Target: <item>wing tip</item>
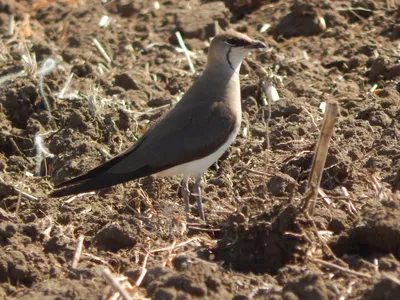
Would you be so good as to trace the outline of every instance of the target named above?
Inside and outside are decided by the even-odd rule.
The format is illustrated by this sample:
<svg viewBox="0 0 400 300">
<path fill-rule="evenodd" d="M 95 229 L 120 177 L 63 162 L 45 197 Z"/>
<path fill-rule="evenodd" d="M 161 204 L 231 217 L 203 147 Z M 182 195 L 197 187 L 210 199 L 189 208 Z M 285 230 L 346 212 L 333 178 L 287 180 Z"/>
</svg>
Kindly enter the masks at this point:
<svg viewBox="0 0 400 300">
<path fill-rule="evenodd" d="M 54 190 L 49 194 L 47 195 L 51 198 L 57 198 L 70 195 L 75 194 L 72 192 L 67 191 L 70 190 L 67 188 L 65 189 L 58 189 Z"/>
</svg>

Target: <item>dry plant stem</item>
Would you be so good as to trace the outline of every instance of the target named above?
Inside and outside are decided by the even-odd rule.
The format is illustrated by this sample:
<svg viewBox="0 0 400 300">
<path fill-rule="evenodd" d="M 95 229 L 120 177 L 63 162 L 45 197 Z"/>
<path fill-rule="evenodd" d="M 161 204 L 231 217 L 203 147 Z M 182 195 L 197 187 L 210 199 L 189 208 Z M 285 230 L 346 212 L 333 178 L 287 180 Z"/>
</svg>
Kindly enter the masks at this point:
<svg viewBox="0 0 400 300">
<path fill-rule="evenodd" d="M 25 192 L 20 189 L 14 188 L 16 192 L 20 193 L 23 196 L 30 200 L 34 200 L 37 201 L 38 199 L 38 198 Z"/>
<path fill-rule="evenodd" d="M 94 195 L 95 193 L 93 190 L 92 192 L 82 193 L 73 196 L 64 201 L 64 203 L 70 203 L 74 201 L 75 199 L 83 197 L 87 195 Z"/>
<path fill-rule="evenodd" d="M 51 116 L 51 111 L 49 101 L 48 99 L 47 101 L 47 97 L 44 91 L 43 75 L 42 77 L 41 75 L 39 82 L 39 90 L 43 100 L 44 106 Z"/>
<path fill-rule="evenodd" d="M 49 151 L 44 145 L 43 142 L 43 137 L 48 133 L 40 134 L 39 133 L 35 135 L 34 140 L 34 146 L 36 150 L 36 155 L 35 157 L 36 161 L 35 174 L 36 176 L 40 176 L 41 165 L 43 160 L 49 157 L 53 157 L 55 156 L 51 153 Z"/>
<path fill-rule="evenodd" d="M 60 92 L 58 96 L 58 99 L 61 99 L 65 97 L 65 95 L 69 88 L 72 80 L 73 76 L 74 73 L 71 73 L 67 78 L 66 82 L 64 86 Z"/>
<path fill-rule="evenodd" d="M 22 192 L 20 191 L 19 190 L 17 205 L 15 213 L 16 216 L 18 216 L 20 206 L 21 202 Z M 22 190 L 24 186 L 26 175 L 26 174 L 24 171 L 20 186 L 21 191 Z"/>
<path fill-rule="evenodd" d="M 272 101 L 268 100 L 268 112 L 267 119 L 265 123 L 266 137 L 267 145 L 267 149 L 265 157 L 265 172 L 268 173 L 269 160 L 270 146 L 269 128 L 271 120 L 271 110 L 272 112 L 271 106 L 271 102 Z"/>
<path fill-rule="evenodd" d="M 175 33 L 176 36 L 181 49 L 184 51 L 184 54 L 186 58 L 190 69 L 193 75 L 194 73 L 195 75 L 195 70 L 189 54 L 188 49 L 187 49 L 182 37 L 179 31 Z"/>
<path fill-rule="evenodd" d="M 95 46 L 106 61 L 106 62 L 110 65 L 112 61 L 110 57 L 104 49 L 100 43 L 95 37 L 93 40 L 93 42 Z"/>
<path fill-rule="evenodd" d="M 24 43 L 25 51 L 26 55 L 23 55 L 22 58 L 25 63 L 25 70 L 28 74 L 33 75 L 37 72 L 37 63 L 35 53 L 30 54 L 28 47 L 26 43 Z"/>
<path fill-rule="evenodd" d="M 313 186 L 318 190 L 320 183 L 329 147 L 329 143 L 332 136 L 336 119 L 339 112 L 339 106 L 338 102 L 334 101 L 328 101 L 326 107 L 323 123 L 318 142 L 316 150 L 314 156 L 312 168 L 308 180 L 308 189 L 312 188 Z M 312 216 L 314 212 L 318 193 L 315 193 L 308 206 L 306 209 L 308 209 L 308 213 Z"/>
<path fill-rule="evenodd" d="M 363 273 L 351 270 L 347 268 L 342 267 L 338 265 L 315 258 L 313 258 L 312 261 L 316 263 L 318 263 L 327 267 L 329 267 L 343 272 L 355 275 L 361 277 L 369 279 L 370 279 L 373 277 L 368 274 Z"/>
<path fill-rule="evenodd" d="M 384 272 L 382 272 L 383 277 L 384 277 L 392 281 L 398 285 L 400 286 L 400 279 L 395 277 L 392 275 L 388 273 Z"/>
<path fill-rule="evenodd" d="M 168 252 L 168 258 L 163 262 L 162 267 L 165 267 L 170 259 L 170 258 L 172 254 L 172 252 L 176 244 L 176 240 L 174 240 L 171 246 L 169 251 Z"/>
<path fill-rule="evenodd" d="M 102 273 L 108 284 L 110 285 L 116 290 L 120 293 L 121 297 L 125 300 L 131 300 L 131 297 L 118 281 L 112 276 L 111 272 L 108 268 L 104 268 L 102 271 Z"/>
<path fill-rule="evenodd" d="M 150 250 L 150 251 L 146 253 L 142 266 L 142 270 L 140 275 L 135 284 L 135 285 L 139 287 L 147 271 L 146 267 L 148 259 L 150 255 L 150 254 L 158 252 L 167 251 L 171 252 L 175 249 L 183 246 L 191 242 L 199 240 L 200 239 L 196 237 L 183 242 L 176 245 L 176 242 L 174 241 L 171 246 L 163 248 L 156 249 Z"/>
<path fill-rule="evenodd" d="M 139 115 L 137 116 L 145 115 L 150 113 L 157 112 L 165 108 L 167 108 L 171 106 L 170 104 L 167 104 L 154 108 L 148 110 L 143 112 L 135 111 L 130 110 L 123 107 L 120 107 L 125 113 Z"/>
<path fill-rule="evenodd" d="M 76 269 L 82 253 L 84 237 L 83 235 L 80 235 L 77 240 L 77 244 L 75 252 L 72 263 L 71 267 L 74 269 Z"/>
<path fill-rule="evenodd" d="M 42 65 L 40 69 L 37 73 L 39 77 L 39 89 L 44 105 L 46 109 L 50 115 L 51 117 L 51 109 L 46 95 L 44 91 L 44 77 L 49 73 L 56 67 L 56 63 L 54 59 L 48 58 Z"/>
<path fill-rule="evenodd" d="M 7 35 L 9 36 L 13 36 L 14 34 L 15 23 L 15 19 L 14 15 L 10 15 L 9 18 L 8 26 L 7 31 Z"/>
<path fill-rule="evenodd" d="M 142 268 L 141 273 L 136 282 L 135 285 L 139 287 L 141 283 L 142 282 L 145 275 L 146 275 L 147 271 L 146 264 L 147 266 L 148 257 L 149 257 L 151 252 L 147 252 L 149 253 L 146 253 L 142 266 Z"/>
<path fill-rule="evenodd" d="M 0 86 L 2 86 L 5 82 L 17 79 L 18 78 L 24 76 L 26 76 L 26 72 L 24 71 L 23 71 L 16 73 L 12 73 L 4 76 L 0 78 Z"/>
<path fill-rule="evenodd" d="M 11 136 L 9 139 L 9 140 L 12 146 L 14 151 L 20 156 L 24 158 L 24 160 L 28 162 L 29 163 L 31 163 L 31 159 L 30 161 L 19 148 L 15 141 Z"/>
</svg>

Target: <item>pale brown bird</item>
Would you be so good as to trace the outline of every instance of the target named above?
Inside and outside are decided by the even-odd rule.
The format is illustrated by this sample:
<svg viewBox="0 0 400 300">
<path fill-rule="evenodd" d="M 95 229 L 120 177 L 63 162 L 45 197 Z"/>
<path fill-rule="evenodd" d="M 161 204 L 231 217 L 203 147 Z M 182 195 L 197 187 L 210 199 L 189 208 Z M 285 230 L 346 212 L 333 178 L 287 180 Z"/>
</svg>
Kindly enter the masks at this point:
<svg viewBox="0 0 400 300">
<path fill-rule="evenodd" d="M 104 188 L 153 174 L 161 176 L 183 175 L 182 188 L 186 212 L 189 213 L 189 197 L 188 180 L 190 176 L 195 176 L 194 194 L 196 195 L 199 215 L 201 219 L 205 220 L 201 198 L 201 176 L 212 164 L 216 162 L 233 142 L 238 134 L 242 118 L 239 72 L 243 59 L 251 50 L 266 47 L 264 43 L 237 32 L 230 31 L 219 34 L 212 40 L 208 53 L 206 69 L 188 90 L 174 108 L 147 130 L 134 145 L 115 157 L 85 174 L 62 183 L 59 187 L 69 186 L 52 192 L 50 197 L 58 197 L 87 192 Z"/>
</svg>

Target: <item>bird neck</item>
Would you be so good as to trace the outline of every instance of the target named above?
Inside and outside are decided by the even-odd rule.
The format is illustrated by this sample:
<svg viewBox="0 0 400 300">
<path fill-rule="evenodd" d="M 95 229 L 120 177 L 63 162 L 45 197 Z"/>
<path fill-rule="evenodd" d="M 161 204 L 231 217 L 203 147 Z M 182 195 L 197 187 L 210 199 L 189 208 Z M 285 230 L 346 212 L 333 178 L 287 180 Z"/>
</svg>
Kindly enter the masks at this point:
<svg viewBox="0 0 400 300">
<path fill-rule="evenodd" d="M 232 48 L 228 48 L 230 49 L 227 51 L 225 59 L 230 68 L 231 69 L 237 74 L 239 74 L 240 69 L 243 59 L 244 58 L 240 55 L 232 53 Z"/>
<path fill-rule="evenodd" d="M 210 63 L 208 63 L 204 72 L 205 73 L 207 73 L 207 77 L 214 77 L 219 80 L 239 82 L 239 73 L 242 61 L 231 61 L 229 64 L 228 61 L 223 60 L 223 61 L 216 62 L 214 61 Z"/>
</svg>

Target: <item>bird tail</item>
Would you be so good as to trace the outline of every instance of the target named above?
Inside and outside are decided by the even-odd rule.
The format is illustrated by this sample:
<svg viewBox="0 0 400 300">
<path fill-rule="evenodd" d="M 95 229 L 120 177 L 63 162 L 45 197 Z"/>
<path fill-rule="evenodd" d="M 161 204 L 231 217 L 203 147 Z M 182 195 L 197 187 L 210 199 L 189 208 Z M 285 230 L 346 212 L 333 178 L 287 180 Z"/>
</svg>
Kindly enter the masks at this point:
<svg viewBox="0 0 400 300">
<path fill-rule="evenodd" d="M 130 172 L 122 173 L 113 173 L 109 165 L 114 165 L 115 163 L 110 164 L 110 161 L 92 170 L 85 174 L 72 179 L 61 184 L 57 187 L 68 186 L 62 189 L 58 189 L 49 194 L 50 197 L 59 197 L 71 195 L 88 192 L 105 188 L 132 180 L 136 179 L 156 173 L 160 169 L 155 169 L 148 166 L 144 166 L 140 168 Z"/>
<path fill-rule="evenodd" d="M 106 175 L 85 180 L 74 185 L 59 189 L 55 190 L 48 195 L 51 197 L 60 197 L 83 193 L 101 189 L 109 187 L 119 183 L 122 183 L 129 180 L 127 176 L 124 178 L 119 178 L 119 176 L 112 176 L 105 174 Z M 73 180 L 76 181 L 75 177 Z"/>
<path fill-rule="evenodd" d="M 55 190 L 49 194 L 49 197 L 60 197 L 67 196 L 75 194 L 83 193 L 95 190 L 95 187 L 93 183 L 94 182 L 90 183 L 91 180 L 89 180 L 83 184 L 80 184 L 60 189 Z"/>
</svg>

